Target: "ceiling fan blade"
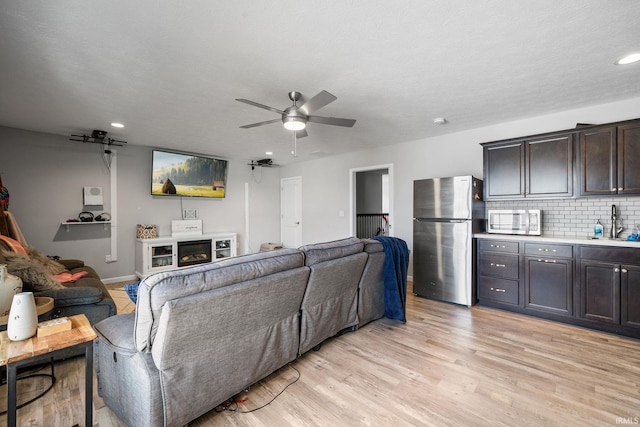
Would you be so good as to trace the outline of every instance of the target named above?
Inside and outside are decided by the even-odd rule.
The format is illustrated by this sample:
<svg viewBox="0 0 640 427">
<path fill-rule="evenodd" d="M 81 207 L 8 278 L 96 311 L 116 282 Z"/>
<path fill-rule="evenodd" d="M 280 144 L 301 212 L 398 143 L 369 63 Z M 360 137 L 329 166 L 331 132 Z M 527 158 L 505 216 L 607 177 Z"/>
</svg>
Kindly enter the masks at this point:
<svg viewBox="0 0 640 427">
<path fill-rule="evenodd" d="M 274 119 L 266 121 L 256 123 L 240 126 L 240 128 L 245 128 L 243 129 L 251 128 L 264 125 L 283 121 L 279 117 L 278 119 Z"/>
<path fill-rule="evenodd" d="M 281 114 L 284 114 L 284 111 L 268 106 L 248 100 L 244 99 L 236 99 L 236 101 L 242 102 L 253 106 L 271 111 Z"/>
<path fill-rule="evenodd" d="M 301 129 L 303 130 L 295 131 L 296 135 L 296 138 L 301 138 L 309 136 L 306 129 Z"/>
<path fill-rule="evenodd" d="M 298 110 L 299 111 L 306 115 L 308 115 L 332 102 L 338 98 L 328 92 L 323 90 L 313 97 L 304 103 Z"/>
<path fill-rule="evenodd" d="M 308 121 L 310 122 L 323 124 L 337 126 L 349 127 L 353 127 L 357 120 L 351 119 L 338 118 L 330 117 L 312 116 L 308 116 Z"/>
</svg>

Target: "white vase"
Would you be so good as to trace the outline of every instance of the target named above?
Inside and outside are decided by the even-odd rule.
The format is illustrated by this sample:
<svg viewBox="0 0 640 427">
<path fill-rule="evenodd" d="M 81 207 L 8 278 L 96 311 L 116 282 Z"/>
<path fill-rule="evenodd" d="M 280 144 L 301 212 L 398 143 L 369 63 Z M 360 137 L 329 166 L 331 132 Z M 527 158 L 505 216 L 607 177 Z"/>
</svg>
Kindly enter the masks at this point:
<svg viewBox="0 0 640 427">
<path fill-rule="evenodd" d="M 23 285 L 22 281 L 19 277 L 9 274 L 6 264 L 0 264 L 0 316 L 8 316 L 14 295 L 22 291 Z"/>
<path fill-rule="evenodd" d="M 9 315 L 7 327 L 7 335 L 11 341 L 19 341 L 27 339 L 35 335 L 38 321 L 35 300 L 32 292 L 22 292 L 15 295 L 12 302 Z"/>
</svg>

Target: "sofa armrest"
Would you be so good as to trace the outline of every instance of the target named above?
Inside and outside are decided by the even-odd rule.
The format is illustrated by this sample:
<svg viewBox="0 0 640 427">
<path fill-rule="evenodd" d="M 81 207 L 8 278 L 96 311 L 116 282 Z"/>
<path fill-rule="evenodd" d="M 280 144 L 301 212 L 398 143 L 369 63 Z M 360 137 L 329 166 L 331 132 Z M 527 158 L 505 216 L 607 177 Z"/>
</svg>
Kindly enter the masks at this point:
<svg viewBox="0 0 640 427">
<path fill-rule="evenodd" d="M 60 307 L 98 303 L 104 298 L 101 290 L 94 287 L 79 286 L 77 287 L 70 287 L 63 289 L 56 289 L 43 291 L 35 293 L 34 296 L 45 297 L 50 297 L 54 299 L 54 307 Z"/>
<path fill-rule="evenodd" d="M 122 354 L 132 355 L 137 353 L 134 338 L 135 313 L 121 314 L 123 315 L 112 316 L 105 319 L 94 325 L 94 328 L 98 335 L 99 339 L 105 342 Z"/>
<path fill-rule="evenodd" d="M 76 259 L 59 259 L 61 260 L 57 260 L 57 262 L 63 265 L 67 270 L 71 270 L 77 268 L 84 267 L 84 261 Z"/>
</svg>

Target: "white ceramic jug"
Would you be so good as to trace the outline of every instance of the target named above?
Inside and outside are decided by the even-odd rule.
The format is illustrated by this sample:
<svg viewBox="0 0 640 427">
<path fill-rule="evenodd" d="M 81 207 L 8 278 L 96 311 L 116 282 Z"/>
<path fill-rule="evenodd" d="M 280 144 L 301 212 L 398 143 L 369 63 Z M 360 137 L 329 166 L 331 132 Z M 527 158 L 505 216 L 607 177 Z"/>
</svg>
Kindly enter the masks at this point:
<svg viewBox="0 0 640 427">
<path fill-rule="evenodd" d="M 14 295 L 22 291 L 23 285 L 22 281 L 19 277 L 9 274 L 6 264 L 0 264 L 0 316 L 8 316 Z"/>
<path fill-rule="evenodd" d="M 27 339 L 35 335 L 38 321 L 36 306 L 34 297 L 32 292 L 22 292 L 14 295 L 9 315 L 7 327 L 7 335 L 11 341 L 19 341 Z"/>
</svg>

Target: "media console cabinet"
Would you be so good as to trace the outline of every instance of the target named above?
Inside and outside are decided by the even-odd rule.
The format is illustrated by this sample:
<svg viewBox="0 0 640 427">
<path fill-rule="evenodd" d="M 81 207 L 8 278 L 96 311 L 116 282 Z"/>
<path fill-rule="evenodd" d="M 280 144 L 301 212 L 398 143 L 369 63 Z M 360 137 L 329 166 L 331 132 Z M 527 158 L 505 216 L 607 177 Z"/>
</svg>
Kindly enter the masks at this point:
<svg viewBox="0 0 640 427">
<path fill-rule="evenodd" d="M 135 273 L 139 278 L 143 278 L 153 273 L 206 263 L 237 255 L 237 233 L 212 233 L 190 236 L 170 236 L 147 239 L 136 239 L 136 252 Z"/>
</svg>

